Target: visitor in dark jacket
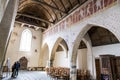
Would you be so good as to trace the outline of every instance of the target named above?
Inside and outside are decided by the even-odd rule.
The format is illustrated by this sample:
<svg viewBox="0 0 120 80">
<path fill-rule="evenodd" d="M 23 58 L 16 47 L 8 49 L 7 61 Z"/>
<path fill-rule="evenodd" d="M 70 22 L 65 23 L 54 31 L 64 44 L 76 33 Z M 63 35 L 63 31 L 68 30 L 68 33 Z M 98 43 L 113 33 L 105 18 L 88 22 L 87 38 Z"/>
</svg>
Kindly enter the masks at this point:
<svg viewBox="0 0 120 80">
<path fill-rule="evenodd" d="M 17 77 L 18 76 L 18 72 L 20 67 L 20 64 L 18 60 L 17 63 L 16 61 L 12 67 L 12 76 L 10 77 Z"/>
<path fill-rule="evenodd" d="M 18 76 L 18 71 L 19 73 L 20 64 L 18 60 L 16 63 L 15 70 L 16 68 L 16 76 Z"/>
</svg>

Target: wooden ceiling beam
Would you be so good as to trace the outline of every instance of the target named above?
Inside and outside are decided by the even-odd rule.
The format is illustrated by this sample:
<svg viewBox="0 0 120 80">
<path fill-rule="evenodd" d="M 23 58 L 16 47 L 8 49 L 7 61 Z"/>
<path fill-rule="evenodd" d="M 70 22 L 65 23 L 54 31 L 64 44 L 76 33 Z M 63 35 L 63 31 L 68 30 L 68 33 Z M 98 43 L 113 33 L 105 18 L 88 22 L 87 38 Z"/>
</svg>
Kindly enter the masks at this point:
<svg viewBox="0 0 120 80">
<path fill-rule="evenodd" d="M 52 18 L 52 13 L 51 15 L 48 9 L 46 9 L 43 5 L 39 5 L 44 8 L 48 14 L 52 19 L 54 22 L 53 16 Z"/>
<path fill-rule="evenodd" d="M 80 2 L 80 5 L 79 3 L 72 8 L 72 9 L 68 11 L 69 14 L 73 12 L 75 10 L 82 5 L 87 1 L 89 0 L 84 0 L 84 2 Z"/>
<path fill-rule="evenodd" d="M 65 11 L 66 13 L 67 11 L 67 10 L 62 0 L 60 0 L 61 4 L 62 4 Z"/>
<path fill-rule="evenodd" d="M 55 21 L 59 20 L 58 19 L 58 17 L 54 10 L 52 10 L 55 15 L 56 19 Z M 56 5 L 55 1 L 51 0 L 56 7 L 59 8 L 57 4 Z"/>
<path fill-rule="evenodd" d="M 54 5 L 59 9 L 59 7 L 56 2 L 57 1 L 51 0 Z M 55 13 L 57 20 L 56 18 L 57 22 L 59 20 L 58 15 L 58 13 L 57 13 L 53 10 Z M 59 13 L 62 18 L 62 13 L 61 12 Z"/>
<path fill-rule="evenodd" d="M 73 12 L 75 10 L 81 5 L 78 4 L 76 5 L 72 8 L 72 9 L 68 11 L 69 14 Z"/>
<path fill-rule="evenodd" d="M 68 0 L 68 1 L 71 6 L 72 9 L 73 6 L 70 0 Z"/>
<path fill-rule="evenodd" d="M 21 24 L 25 23 L 23 24 L 25 24 L 38 27 L 41 29 L 45 30 L 48 29 L 43 27 L 45 26 L 38 26 L 24 21 L 16 20 L 14 21 Z"/>
<path fill-rule="evenodd" d="M 66 14 L 68 14 L 66 12 L 59 9 L 46 3 L 42 1 L 38 0 L 31 0 L 34 1 L 39 2 L 41 4 L 48 6 L 48 7 L 58 11 L 63 13 Z"/>
<path fill-rule="evenodd" d="M 87 1 L 89 0 L 85 0 L 83 3 L 79 4 L 79 3 L 72 8 L 72 9 L 67 12 L 69 14 L 62 16 L 62 18 L 58 20 L 55 24 L 62 20 L 63 19 L 70 14 L 79 7 Z M 69 3 L 70 3 L 71 2 L 69 2 Z M 68 0 L 68 1 L 69 1 L 69 0 Z"/>
<path fill-rule="evenodd" d="M 81 1 L 77 0 L 79 4 L 81 3 L 79 2 Z"/>
<path fill-rule="evenodd" d="M 17 15 L 26 17 L 34 19 L 39 20 L 46 23 L 51 24 L 51 23 L 54 24 L 53 22 L 40 18 L 29 15 L 20 13 L 17 13 Z"/>
</svg>

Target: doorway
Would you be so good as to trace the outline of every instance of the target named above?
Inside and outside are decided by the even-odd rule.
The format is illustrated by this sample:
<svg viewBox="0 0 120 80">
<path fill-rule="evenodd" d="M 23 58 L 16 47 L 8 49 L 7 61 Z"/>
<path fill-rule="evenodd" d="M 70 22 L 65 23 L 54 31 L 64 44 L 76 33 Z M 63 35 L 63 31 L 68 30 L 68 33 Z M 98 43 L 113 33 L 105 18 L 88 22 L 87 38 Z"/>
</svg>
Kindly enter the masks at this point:
<svg viewBox="0 0 120 80">
<path fill-rule="evenodd" d="M 21 64 L 20 69 L 23 70 L 27 70 L 27 67 L 28 61 L 26 57 L 21 57 L 19 61 L 20 61 L 20 66 Z"/>
<path fill-rule="evenodd" d="M 101 79 L 101 75 L 100 66 L 100 59 L 98 58 L 95 59 L 96 72 L 96 79 L 99 80 Z"/>
</svg>

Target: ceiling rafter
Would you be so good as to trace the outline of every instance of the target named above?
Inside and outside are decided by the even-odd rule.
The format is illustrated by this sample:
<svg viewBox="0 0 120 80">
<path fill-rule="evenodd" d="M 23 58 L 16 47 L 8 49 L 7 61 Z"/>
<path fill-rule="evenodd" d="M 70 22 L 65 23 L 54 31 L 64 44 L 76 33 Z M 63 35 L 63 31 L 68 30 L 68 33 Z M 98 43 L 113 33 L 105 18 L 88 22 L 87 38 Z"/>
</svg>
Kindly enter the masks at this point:
<svg viewBox="0 0 120 80">
<path fill-rule="evenodd" d="M 42 5 L 40 6 L 43 7 L 50 16 L 54 22 L 54 20 L 52 16 L 48 10 Z"/>
<path fill-rule="evenodd" d="M 52 1 L 58 9 L 59 9 L 58 5 L 55 3 L 56 2 L 52 0 Z M 61 11 L 60 13 L 61 18 L 62 16 Z M 58 18 L 58 16 L 56 17 Z M 57 19 L 57 20 L 58 20 L 59 19 Z"/>
<path fill-rule="evenodd" d="M 66 13 L 67 11 L 67 10 L 62 0 L 59 1 L 62 3 L 62 4 L 65 11 Z"/>
<path fill-rule="evenodd" d="M 77 0 L 79 4 L 81 3 L 79 2 L 81 1 Z"/>
<path fill-rule="evenodd" d="M 83 0 L 81 3 L 80 1 L 81 5 L 85 3 L 85 2 L 89 0 Z"/>
<path fill-rule="evenodd" d="M 72 12 L 82 5 L 87 1 L 89 0 L 85 0 L 82 2 L 80 2 L 80 4 L 75 5 L 72 9 L 67 12 L 70 13 Z M 70 0 L 68 0 L 68 1 L 69 1 Z"/>
<path fill-rule="evenodd" d="M 73 6 L 70 0 L 67 1 L 70 3 L 72 9 Z"/>
<path fill-rule="evenodd" d="M 67 12 L 68 14 L 67 15 L 61 16 L 63 17 L 56 22 L 57 23 L 67 16 L 69 14 L 73 12 L 73 11 L 79 7 L 87 1 L 89 0 L 85 0 L 85 1 L 81 3 L 80 1 L 81 4 L 78 4 L 72 8 L 72 9 Z M 68 1 L 69 3 L 69 0 Z"/>
<path fill-rule="evenodd" d="M 20 15 L 18 14 L 16 18 L 16 20 L 27 21 L 25 22 L 30 22 L 37 25 L 44 26 L 46 28 L 52 24 L 50 23 L 55 24 L 57 23 L 70 14 L 76 9 L 82 5 L 87 1 L 89 0 L 72 0 L 74 1 L 70 0 L 23 0 L 26 2 L 21 3 L 19 6 L 18 12 L 21 13 L 26 14 L 24 15 Z M 31 8 L 33 8 L 29 10 L 29 8 L 26 8 L 27 6 Z M 38 9 L 34 7 L 35 6 L 39 7 L 38 8 Z M 41 11 L 43 12 L 45 13 L 41 13 Z M 75 3 L 77 4 L 72 4 Z M 31 10 L 34 9 L 33 11 Z M 35 4 L 37 5 L 34 5 Z M 35 12 L 37 13 L 34 13 Z M 29 16 L 26 16 L 27 15 Z M 42 15 L 44 16 L 41 16 Z"/>
<path fill-rule="evenodd" d="M 45 26 L 38 26 L 34 24 L 29 23 L 24 21 L 16 20 L 15 22 L 23 24 L 23 23 L 28 25 L 40 27 L 38 28 L 45 30 L 48 29 L 43 27 Z"/>
<path fill-rule="evenodd" d="M 72 9 L 67 12 L 70 13 L 77 9 L 80 5 L 78 3 L 77 5 L 72 8 Z"/>
<path fill-rule="evenodd" d="M 42 1 L 38 0 L 31 0 L 34 1 L 39 2 L 41 4 L 48 6 L 48 7 L 58 11 L 63 13 L 66 14 L 67 14 L 67 13 L 57 8 L 46 3 Z"/>
<path fill-rule="evenodd" d="M 54 20 L 50 13 L 43 5 L 36 3 L 29 3 L 32 4 L 37 4 L 39 6 L 43 7 L 48 14 L 52 19 L 54 22 Z M 28 5 L 23 5 L 25 6 L 20 6 L 22 7 L 26 7 Z"/>
<path fill-rule="evenodd" d="M 17 13 L 17 15 L 23 16 L 34 19 L 39 20 L 46 23 L 51 24 L 51 23 L 54 24 L 53 22 L 40 18 L 29 15 L 20 13 Z"/>
<path fill-rule="evenodd" d="M 112 35 L 110 35 L 108 29 L 107 31 L 107 36 L 111 36 L 109 38 L 111 42 L 113 42 L 112 37 Z"/>
</svg>

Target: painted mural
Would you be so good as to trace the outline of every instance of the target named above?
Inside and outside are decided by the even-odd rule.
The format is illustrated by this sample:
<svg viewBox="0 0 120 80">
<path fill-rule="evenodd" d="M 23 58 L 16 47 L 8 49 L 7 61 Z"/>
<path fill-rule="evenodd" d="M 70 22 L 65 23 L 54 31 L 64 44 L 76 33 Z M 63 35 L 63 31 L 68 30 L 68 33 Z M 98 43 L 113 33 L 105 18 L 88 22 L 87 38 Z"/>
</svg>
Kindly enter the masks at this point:
<svg viewBox="0 0 120 80">
<path fill-rule="evenodd" d="M 83 5 L 79 7 L 76 11 L 71 14 L 65 19 L 56 25 L 54 27 L 50 28 L 44 32 L 44 37 L 49 36 L 56 33 L 61 31 L 65 29 L 78 22 L 81 21 L 89 16 L 90 16 L 96 13 L 97 12 L 99 12 L 104 9 L 110 6 L 116 2 L 118 1 L 116 0 L 90 0 L 88 1 Z"/>
</svg>

